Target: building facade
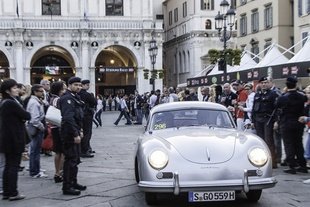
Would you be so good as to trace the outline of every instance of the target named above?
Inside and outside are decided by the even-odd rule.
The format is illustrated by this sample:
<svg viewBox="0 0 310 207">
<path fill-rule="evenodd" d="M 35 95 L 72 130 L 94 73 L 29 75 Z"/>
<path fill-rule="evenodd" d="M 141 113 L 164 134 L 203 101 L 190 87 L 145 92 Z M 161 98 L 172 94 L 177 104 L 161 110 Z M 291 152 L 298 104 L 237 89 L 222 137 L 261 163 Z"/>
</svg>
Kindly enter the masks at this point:
<svg viewBox="0 0 310 207">
<path fill-rule="evenodd" d="M 177 86 L 186 82 L 188 78 L 193 77 L 199 73 L 211 63 L 208 60 L 208 51 L 211 49 L 223 50 L 223 44 L 219 39 L 218 32 L 215 28 L 215 21 L 214 19 L 220 9 L 220 0 L 166 0 L 163 2 L 164 24 L 165 35 L 164 52 L 164 66 L 166 73 L 166 85 L 171 86 Z M 228 48 L 235 48 L 235 40 L 233 37 L 228 43 Z M 229 1 L 231 6 L 235 6 L 235 1 Z"/>
<path fill-rule="evenodd" d="M 305 38 L 310 35 L 310 0 L 296 0 L 294 4 L 294 37 L 296 45 L 295 51 L 299 51 L 304 44 L 305 42 Z M 296 44 L 299 43 L 301 44 Z"/>
<path fill-rule="evenodd" d="M 280 45 L 288 49 L 294 45 L 294 1 L 290 0 L 237 0 L 236 5 L 238 30 L 237 35 L 238 37 L 237 42 L 238 48 L 244 49 L 245 48 L 255 54 L 260 54 L 260 57 L 263 57 L 267 51 L 261 52 L 273 43 Z M 286 54 L 289 59 L 293 55 L 286 53 Z M 259 58 L 254 59 L 258 62 Z"/>
<path fill-rule="evenodd" d="M 105 95 L 120 93 L 130 93 L 137 89 L 141 92 L 151 91 L 150 77 L 145 77 L 143 70 L 152 68 L 148 50 L 153 37 L 157 41 L 158 53 L 154 68 L 162 69 L 163 24 L 161 8 L 162 1 L 148 0 L 15 0 L 0 0 L 0 79 L 11 77 L 24 84 L 31 84 L 38 83 L 41 79 L 58 80 L 65 80 L 74 75 L 86 79 L 90 79 L 91 85 L 91 91 Z M 155 83 L 155 88 L 162 88 L 162 79 L 156 78 Z"/>
</svg>

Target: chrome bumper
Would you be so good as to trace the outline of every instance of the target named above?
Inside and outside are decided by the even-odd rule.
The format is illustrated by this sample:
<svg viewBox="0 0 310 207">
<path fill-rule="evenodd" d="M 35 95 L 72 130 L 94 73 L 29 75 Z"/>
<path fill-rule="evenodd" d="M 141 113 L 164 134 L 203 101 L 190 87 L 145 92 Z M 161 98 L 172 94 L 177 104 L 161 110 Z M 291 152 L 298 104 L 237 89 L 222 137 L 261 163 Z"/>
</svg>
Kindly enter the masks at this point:
<svg viewBox="0 0 310 207">
<path fill-rule="evenodd" d="M 173 172 L 173 178 L 168 180 L 148 181 L 140 181 L 138 185 L 141 190 L 145 192 L 154 192 L 173 193 L 176 195 L 180 195 L 180 192 L 201 191 L 209 191 L 232 190 L 238 190 L 246 192 L 249 192 L 249 190 L 255 190 L 269 188 L 274 187 L 277 181 L 274 177 L 264 178 L 260 178 L 253 180 L 249 181 L 249 177 L 253 176 L 257 176 L 247 170 L 244 170 L 243 177 L 242 179 L 231 180 L 215 181 L 200 181 L 202 182 L 192 181 L 184 182 L 180 183 L 179 175 L 178 172 Z"/>
</svg>

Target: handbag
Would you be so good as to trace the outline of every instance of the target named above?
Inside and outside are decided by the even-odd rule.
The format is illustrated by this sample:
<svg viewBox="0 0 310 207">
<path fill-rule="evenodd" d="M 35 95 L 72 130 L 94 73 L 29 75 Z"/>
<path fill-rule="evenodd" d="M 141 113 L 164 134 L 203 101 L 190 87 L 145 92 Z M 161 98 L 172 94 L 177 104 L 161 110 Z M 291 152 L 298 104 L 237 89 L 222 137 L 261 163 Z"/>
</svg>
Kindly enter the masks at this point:
<svg viewBox="0 0 310 207">
<path fill-rule="evenodd" d="M 57 126 L 61 126 L 61 120 L 62 118 L 61 113 L 59 109 L 51 105 L 51 106 L 48 107 L 45 117 L 46 121 L 52 124 Z"/>
</svg>

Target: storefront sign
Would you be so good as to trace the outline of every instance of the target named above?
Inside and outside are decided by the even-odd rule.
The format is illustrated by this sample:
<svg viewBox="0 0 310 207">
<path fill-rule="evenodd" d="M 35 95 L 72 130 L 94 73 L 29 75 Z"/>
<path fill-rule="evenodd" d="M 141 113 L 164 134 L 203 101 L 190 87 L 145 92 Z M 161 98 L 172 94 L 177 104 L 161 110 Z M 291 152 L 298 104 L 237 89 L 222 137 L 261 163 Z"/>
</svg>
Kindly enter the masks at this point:
<svg viewBox="0 0 310 207">
<path fill-rule="evenodd" d="M 99 72 L 102 73 L 128 73 L 128 72 L 130 73 L 135 71 L 136 70 L 132 67 L 101 67 L 100 69 L 99 67 Z"/>
</svg>

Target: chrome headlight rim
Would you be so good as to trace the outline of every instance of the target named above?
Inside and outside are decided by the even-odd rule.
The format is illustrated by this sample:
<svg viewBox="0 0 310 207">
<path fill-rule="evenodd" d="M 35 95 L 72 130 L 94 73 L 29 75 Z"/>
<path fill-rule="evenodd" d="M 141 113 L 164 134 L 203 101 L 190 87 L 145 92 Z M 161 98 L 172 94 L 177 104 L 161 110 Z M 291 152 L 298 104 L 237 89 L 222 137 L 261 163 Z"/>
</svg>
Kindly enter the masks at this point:
<svg viewBox="0 0 310 207">
<path fill-rule="evenodd" d="M 269 158 L 268 153 L 264 148 L 260 147 L 254 147 L 250 149 L 248 153 L 248 159 L 252 165 L 254 165 L 256 167 L 261 167 L 265 166 L 268 162 Z"/>
<path fill-rule="evenodd" d="M 165 151 L 161 149 L 157 149 L 155 150 L 154 150 L 149 154 L 148 159 L 149 164 L 153 169 L 158 170 L 164 169 L 167 165 L 169 161 L 168 153 Z"/>
</svg>

